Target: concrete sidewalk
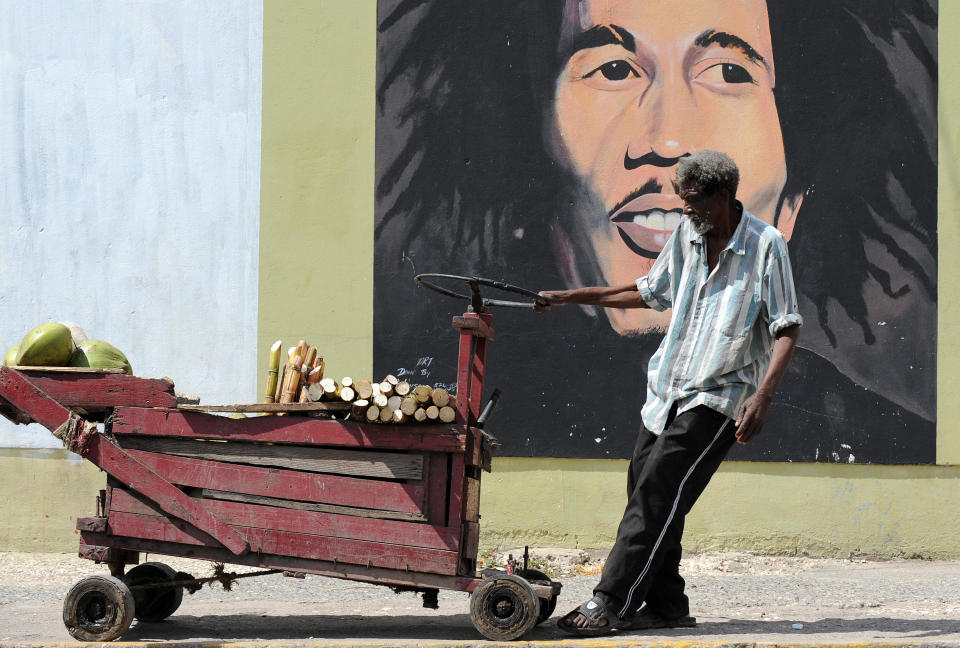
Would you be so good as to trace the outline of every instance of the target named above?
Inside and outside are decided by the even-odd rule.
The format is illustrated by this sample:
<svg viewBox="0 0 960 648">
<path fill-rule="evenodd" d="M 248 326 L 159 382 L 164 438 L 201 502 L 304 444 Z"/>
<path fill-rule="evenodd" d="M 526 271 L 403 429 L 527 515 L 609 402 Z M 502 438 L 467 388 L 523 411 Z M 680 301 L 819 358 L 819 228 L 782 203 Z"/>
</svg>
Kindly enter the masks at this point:
<svg viewBox="0 0 960 648">
<path fill-rule="evenodd" d="M 960 562 L 840 560 L 716 553 L 687 556 L 682 566 L 698 627 L 691 629 L 617 635 L 594 639 L 574 639 L 557 630 L 555 619 L 588 597 L 598 577 L 594 574 L 561 576 L 564 588 L 554 619 L 535 630 L 522 641 L 503 645 L 602 646 L 764 646 L 900 645 L 960 647 Z M 134 623 L 123 637 L 124 643 L 176 645 L 301 646 L 492 646 L 478 635 L 470 620 L 468 595 L 456 592 L 440 592 L 440 610 L 424 609 L 415 594 L 395 594 L 385 588 L 310 576 L 303 580 L 271 576 L 238 581 L 231 592 L 208 587 L 185 599 L 178 613 L 161 623 Z M 63 594 L 80 578 L 106 569 L 68 555 L 0 553 L 0 646 L 77 645 L 65 631 L 60 618 Z M 209 575 L 210 564 L 152 556 L 199 576 Z"/>
</svg>

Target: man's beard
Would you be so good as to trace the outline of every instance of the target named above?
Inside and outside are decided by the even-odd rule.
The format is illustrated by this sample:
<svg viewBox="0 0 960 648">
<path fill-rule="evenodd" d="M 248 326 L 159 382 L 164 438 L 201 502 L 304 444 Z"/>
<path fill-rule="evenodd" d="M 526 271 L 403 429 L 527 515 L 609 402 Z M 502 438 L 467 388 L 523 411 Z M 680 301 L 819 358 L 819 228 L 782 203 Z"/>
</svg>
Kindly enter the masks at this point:
<svg viewBox="0 0 960 648">
<path fill-rule="evenodd" d="M 708 216 L 703 216 L 694 212 L 687 215 L 695 231 L 701 236 L 706 234 L 713 229 L 713 225 Z"/>
</svg>

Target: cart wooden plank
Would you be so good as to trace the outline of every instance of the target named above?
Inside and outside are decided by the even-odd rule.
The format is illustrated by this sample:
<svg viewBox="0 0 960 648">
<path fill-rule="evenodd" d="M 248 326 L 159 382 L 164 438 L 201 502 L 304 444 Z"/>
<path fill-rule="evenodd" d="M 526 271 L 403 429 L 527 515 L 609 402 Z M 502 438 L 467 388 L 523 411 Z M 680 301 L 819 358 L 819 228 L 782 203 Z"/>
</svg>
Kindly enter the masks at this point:
<svg viewBox="0 0 960 648">
<path fill-rule="evenodd" d="M 303 471 L 359 476 L 384 479 L 397 479 L 418 480 L 423 477 L 423 455 L 362 450 L 318 448 L 305 446 L 264 445 L 246 442 L 205 441 L 145 436 L 128 436 L 120 439 L 121 447 L 202 459 L 250 465 L 271 466 Z"/>
<path fill-rule="evenodd" d="M 20 371 L 48 373 L 61 373 L 68 374 L 75 373 L 110 374 L 126 374 L 125 370 L 121 368 L 78 367 L 56 367 L 11 365 L 9 368 Z"/>
<path fill-rule="evenodd" d="M 214 538 L 235 554 L 243 554 L 248 548 L 243 538 L 223 522 L 163 477 L 157 474 L 149 464 L 138 460 L 133 451 L 125 451 L 99 433 L 89 435 L 81 447 L 82 455 L 116 479 L 132 489 L 145 494 L 164 511 L 185 521 Z"/>
<path fill-rule="evenodd" d="M 398 520 L 422 523 L 427 521 L 427 516 L 421 513 L 405 512 L 361 508 L 282 499 L 257 495 L 242 494 L 203 488 L 192 495 L 207 500 L 221 500 L 274 507 L 300 511 L 310 511 L 358 517 L 372 518 L 388 520 Z"/>
<path fill-rule="evenodd" d="M 252 552 L 347 563 L 429 573 L 452 575 L 456 573 L 458 555 L 456 551 L 439 550 L 310 534 L 242 526 L 230 526 L 233 530 L 246 539 Z M 215 547 L 216 541 L 193 527 L 177 520 L 172 521 L 166 517 L 116 512 L 109 515 L 107 525 L 108 534 L 170 542 Z"/>
<path fill-rule="evenodd" d="M 322 535 L 377 542 L 389 539 L 392 544 L 457 551 L 459 544 L 458 530 L 429 524 L 358 517 L 309 511 L 298 511 L 268 506 L 203 498 L 200 502 L 206 508 L 229 525 Z M 149 515 L 163 515 L 162 511 L 150 503 L 123 489 L 114 488 L 109 513 L 118 512 Z M 81 530 L 100 531 L 104 529 L 86 528 Z M 91 518 L 96 521 L 105 518 Z"/>
<path fill-rule="evenodd" d="M 57 429 L 70 418 L 71 412 L 45 389 L 37 385 L 25 375 L 7 367 L 0 367 L 0 393 L 4 393 L 4 398 L 10 405 L 52 431 Z"/>
<path fill-rule="evenodd" d="M 261 417 L 240 419 L 169 409 L 153 409 L 119 407 L 114 410 L 110 431 L 116 435 L 143 435 L 191 438 L 216 439 L 341 447 L 438 452 L 463 452 L 466 447 L 466 428 L 455 425 L 403 426 L 359 424 L 354 422 L 286 417 Z"/>
<path fill-rule="evenodd" d="M 482 580 L 475 577 L 453 576 L 348 564 L 340 562 L 305 559 L 279 555 L 249 553 L 242 556 L 234 556 L 224 549 L 94 533 L 80 531 L 80 542 L 85 545 L 120 549 L 129 551 L 189 558 L 272 569 L 281 569 L 385 585 L 399 585 L 421 588 L 438 588 L 472 592 Z"/>
<path fill-rule="evenodd" d="M 179 485 L 304 501 L 335 504 L 353 507 L 423 513 L 424 487 L 422 483 L 405 483 L 302 472 L 282 469 L 247 466 L 133 450 L 129 450 L 130 455 L 169 481 Z"/>
<path fill-rule="evenodd" d="M 341 402 L 314 402 L 310 403 L 266 403 L 221 405 L 185 404 L 179 404 L 178 409 L 190 412 L 224 412 L 257 413 L 337 412 L 350 411 L 351 403 Z"/>
<path fill-rule="evenodd" d="M 22 372 L 35 385 L 64 407 L 80 407 L 88 410 L 92 409 L 122 406 L 155 407 L 175 407 L 177 402 L 173 383 L 166 379 L 150 379 L 118 374 L 88 373 L 58 373 L 31 371 Z"/>
<path fill-rule="evenodd" d="M 447 525 L 449 455 L 438 453 L 432 453 L 428 455 L 427 468 L 427 482 L 428 486 L 427 499 L 427 517 L 432 524 Z"/>
<path fill-rule="evenodd" d="M 464 458 L 462 455 L 451 456 L 450 470 L 449 491 L 448 499 L 449 503 L 447 522 L 449 526 L 459 525 L 463 513 L 465 469 Z"/>
</svg>

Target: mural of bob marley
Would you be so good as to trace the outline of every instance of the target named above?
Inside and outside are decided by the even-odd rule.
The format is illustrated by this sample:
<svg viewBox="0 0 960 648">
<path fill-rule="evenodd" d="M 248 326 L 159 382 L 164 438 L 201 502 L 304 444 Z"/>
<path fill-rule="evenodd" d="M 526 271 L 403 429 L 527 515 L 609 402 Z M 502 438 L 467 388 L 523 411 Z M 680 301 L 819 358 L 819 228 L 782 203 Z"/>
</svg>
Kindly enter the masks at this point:
<svg viewBox="0 0 960 648">
<path fill-rule="evenodd" d="M 379 0 L 375 302 L 375 370 L 409 372 L 411 381 L 454 382 L 455 356 L 449 315 L 465 306 L 416 289 L 412 277 L 419 272 L 477 274 L 539 290 L 584 285 L 628 283 L 645 274 L 679 220 L 681 204 L 670 183 L 677 160 L 701 148 L 725 151 L 742 170 L 738 197 L 751 212 L 777 227 L 788 240 L 805 322 L 798 350 L 760 439 L 730 454 L 737 460 L 927 463 L 935 461 L 937 244 L 937 0 L 811 0 L 581 0 L 489 2 L 477 0 Z M 644 395 L 645 366 L 670 315 L 646 310 L 570 309 L 539 318 L 523 311 L 498 311 L 489 376 L 506 393 L 492 426 L 510 456 L 627 457 L 634 442 Z"/>
</svg>

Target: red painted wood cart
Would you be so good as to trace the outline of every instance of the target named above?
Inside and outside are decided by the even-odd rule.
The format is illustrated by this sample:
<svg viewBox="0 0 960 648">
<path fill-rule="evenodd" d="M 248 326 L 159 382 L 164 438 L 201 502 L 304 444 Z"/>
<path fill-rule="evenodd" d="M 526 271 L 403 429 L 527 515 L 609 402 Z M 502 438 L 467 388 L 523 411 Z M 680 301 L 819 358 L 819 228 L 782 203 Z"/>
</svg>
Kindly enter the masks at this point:
<svg viewBox="0 0 960 648">
<path fill-rule="evenodd" d="M 471 592 L 471 617 L 479 632 L 491 639 L 517 639 L 552 614 L 561 585 L 534 571 L 483 576 L 477 573 L 480 479 L 486 450 L 484 433 L 478 428 L 488 342 L 493 339 L 492 317 L 481 309 L 453 319 L 460 339 L 456 424 L 405 426 L 363 423 L 298 415 L 295 410 L 316 409 L 322 404 L 284 406 L 288 415 L 232 419 L 179 403 L 172 382 L 108 373 L 0 368 L 0 413 L 18 423 L 38 422 L 48 428 L 70 449 L 108 473 L 106 486 L 97 499 L 97 515 L 78 519 L 81 556 L 107 565 L 111 575 L 88 577 L 74 586 L 64 602 L 64 621 L 70 634 L 79 640 L 106 641 L 119 637 L 135 618 L 156 621 L 172 614 L 180 604 L 184 589 L 237 575 L 219 572 L 211 578 L 196 578 L 159 563 L 138 564 L 141 552 L 266 568 L 262 573 L 314 574 L 374 583 L 423 594 L 425 606 L 436 607 L 439 588 Z"/>
</svg>

